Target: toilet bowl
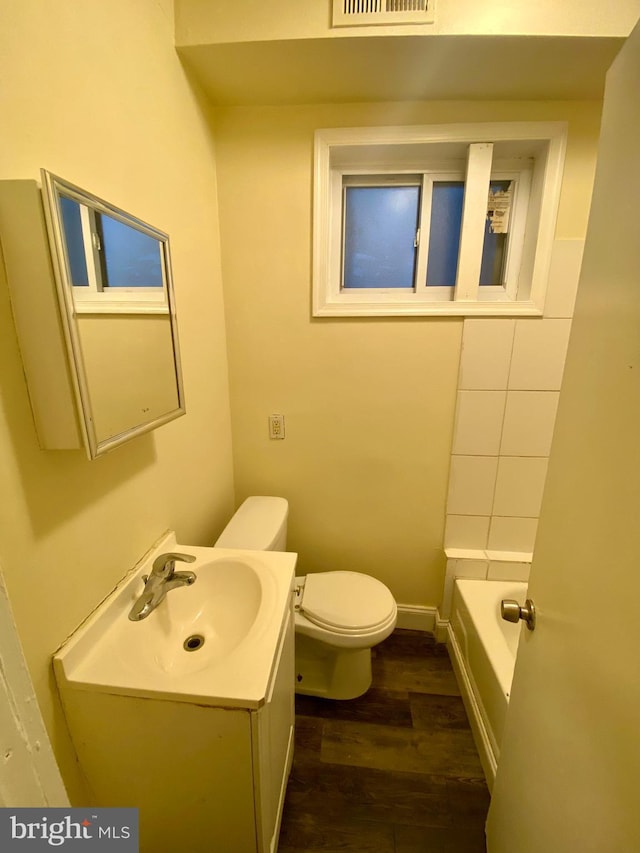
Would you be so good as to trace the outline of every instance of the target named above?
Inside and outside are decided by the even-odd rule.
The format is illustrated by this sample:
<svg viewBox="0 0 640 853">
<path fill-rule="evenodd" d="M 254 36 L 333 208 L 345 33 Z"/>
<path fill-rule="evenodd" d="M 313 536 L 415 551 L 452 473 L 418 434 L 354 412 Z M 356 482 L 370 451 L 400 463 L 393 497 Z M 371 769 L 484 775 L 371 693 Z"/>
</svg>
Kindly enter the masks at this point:
<svg viewBox="0 0 640 853">
<path fill-rule="evenodd" d="M 364 694 L 371 684 L 371 649 L 391 634 L 397 622 L 397 606 L 392 594 L 384 584 L 369 575 L 350 571 L 324 571 L 295 578 L 296 688 L 297 693 L 336 699 L 351 699 Z M 280 497 L 252 496 L 245 500 L 215 543 L 215 547 L 238 548 L 257 550 L 286 550 L 288 502 Z"/>
</svg>

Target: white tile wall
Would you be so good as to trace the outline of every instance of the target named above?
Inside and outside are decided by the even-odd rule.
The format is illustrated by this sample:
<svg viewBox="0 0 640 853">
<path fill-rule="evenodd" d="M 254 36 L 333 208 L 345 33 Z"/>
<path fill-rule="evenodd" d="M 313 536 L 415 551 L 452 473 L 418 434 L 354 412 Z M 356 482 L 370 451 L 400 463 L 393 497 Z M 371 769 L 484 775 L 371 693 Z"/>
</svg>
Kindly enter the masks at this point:
<svg viewBox="0 0 640 853">
<path fill-rule="evenodd" d="M 506 581 L 513 581 L 528 582 L 530 570 L 530 563 L 512 562 L 503 561 L 495 562 L 491 561 L 489 565 L 487 576 L 487 580 Z"/>
<path fill-rule="evenodd" d="M 491 516 L 492 510 L 498 464 L 498 457 L 473 456 L 452 456 L 450 474 L 448 501 L 448 511 L 454 515 Z"/>
<path fill-rule="evenodd" d="M 464 325 L 459 386 L 459 390 L 502 390 L 507 388 L 507 383 L 516 321 L 509 319 L 472 318 L 465 320 Z"/>
<path fill-rule="evenodd" d="M 489 529 L 491 520 L 489 516 L 455 515 L 448 514 L 446 520 L 444 543 L 444 548 L 455 548 L 484 550 L 488 546 Z"/>
<path fill-rule="evenodd" d="M 479 391 L 461 390 L 458 394 L 453 450 L 453 455 L 481 455 L 490 456 L 499 454 L 506 397 L 506 391 Z"/>
<path fill-rule="evenodd" d="M 449 619 L 450 616 L 454 585 L 456 577 L 482 580 L 486 579 L 489 567 L 489 563 L 488 559 L 448 559 L 447 563 L 443 596 L 442 602 L 439 608 L 439 616 L 443 619 Z"/>
<path fill-rule="evenodd" d="M 449 499 L 445 532 L 445 548 L 502 552 L 502 565 L 494 570 L 501 576 L 521 572 L 503 563 L 519 563 L 503 555 L 508 551 L 529 553 L 533 551 L 566 353 L 584 246 L 584 240 L 558 240 L 554 243 L 544 318 L 499 319 L 470 317 L 464 323 L 458 394 L 458 403 L 451 464 Z"/>
<path fill-rule="evenodd" d="M 492 515 L 499 516 L 537 518 L 539 515 L 548 464 L 548 458 L 526 457 L 500 457 L 499 461 Z"/>
<path fill-rule="evenodd" d="M 499 517 L 495 516 L 491 518 L 487 548 L 493 551 L 512 551 L 533 552 L 538 523 L 538 518 Z"/>
<path fill-rule="evenodd" d="M 513 350 L 507 387 L 511 390 L 536 390 L 559 391 L 561 384 L 569 337 L 571 321 L 567 319 L 530 319 L 516 320 Z"/>
<path fill-rule="evenodd" d="M 559 396 L 558 391 L 508 391 L 500 450 L 500 455 L 517 456 L 549 456 Z"/>
<path fill-rule="evenodd" d="M 486 579 L 489 566 L 489 560 L 471 559 L 459 559 L 455 561 L 455 577 L 470 579 Z"/>
<path fill-rule="evenodd" d="M 499 580 L 528 582 L 529 576 L 531 555 L 523 555 L 523 560 L 516 560 L 494 559 L 490 552 L 481 552 L 482 558 L 476 557 L 473 551 L 468 551 L 469 556 L 464 556 L 464 551 L 459 551 L 460 557 L 448 557 L 442 601 L 438 609 L 440 619 L 450 619 L 455 579 L 460 578 L 479 580 Z"/>
<path fill-rule="evenodd" d="M 553 249 L 544 314 L 548 318 L 572 318 L 584 248 L 584 240 L 556 240 Z"/>
<path fill-rule="evenodd" d="M 443 598 L 439 608 L 439 615 L 441 619 L 449 619 L 450 617 L 455 577 L 455 568 L 456 560 L 448 560 L 447 564 L 443 594 Z"/>
</svg>

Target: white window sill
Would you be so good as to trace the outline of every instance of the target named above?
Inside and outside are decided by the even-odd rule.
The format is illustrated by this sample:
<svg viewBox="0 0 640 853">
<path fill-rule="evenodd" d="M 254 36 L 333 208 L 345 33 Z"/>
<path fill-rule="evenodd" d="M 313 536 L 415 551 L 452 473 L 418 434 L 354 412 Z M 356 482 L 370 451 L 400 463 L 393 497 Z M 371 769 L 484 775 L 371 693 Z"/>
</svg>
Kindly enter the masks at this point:
<svg viewBox="0 0 640 853">
<path fill-rule="evenodd" d="M 329 303 L 314 308 L 313 316 L 320 317 L 405 316 L 447 316 L 518 317 L 543 317 L 543 311 L 531 301 L 516 302 L 467 302 L 417 301 L 410 303 L 371 303 L 342 301 Z"/>
<path fill-rule="evenodd" d="M 533 557 L 533 552 L 518 552 L 477 549 L 444 548 L 447 559 L 479 560 L 495 562 L 520 563 L 531 564 Z"/>
</svg>

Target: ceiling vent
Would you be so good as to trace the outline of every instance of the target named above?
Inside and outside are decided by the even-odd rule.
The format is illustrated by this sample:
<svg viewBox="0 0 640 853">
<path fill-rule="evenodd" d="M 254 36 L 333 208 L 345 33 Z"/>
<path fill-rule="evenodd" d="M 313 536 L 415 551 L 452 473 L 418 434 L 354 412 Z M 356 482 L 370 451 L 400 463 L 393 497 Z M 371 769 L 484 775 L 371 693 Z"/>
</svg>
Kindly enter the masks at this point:
<svg viewBox="0 0 640 853">
<path fill-rule="evenodd" d="M 435 0 L 333 0 L 333 14 L 332 23 L 333 27 L 348 26 L 361 26 L 403 24 L 426 24 L 434 22 Z"/>
</svg>

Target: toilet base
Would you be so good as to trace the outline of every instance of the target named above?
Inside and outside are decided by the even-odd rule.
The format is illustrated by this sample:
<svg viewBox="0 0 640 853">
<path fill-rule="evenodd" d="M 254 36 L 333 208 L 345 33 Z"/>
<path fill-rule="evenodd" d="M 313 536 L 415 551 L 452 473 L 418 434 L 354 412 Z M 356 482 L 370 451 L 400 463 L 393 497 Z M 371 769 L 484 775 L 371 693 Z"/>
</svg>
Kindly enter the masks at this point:
<svg viewBox="0 0 640 853">
<path fill-rule="evenodd" d="M 326 698 L 343 700 L 354 699 L 366 693 L 372 683 L 371 648 L 357 649 L 340 648 L 328 645 L 307 636 L 296 633 L 295 639 L 296 693 Z"/>
</svg>

